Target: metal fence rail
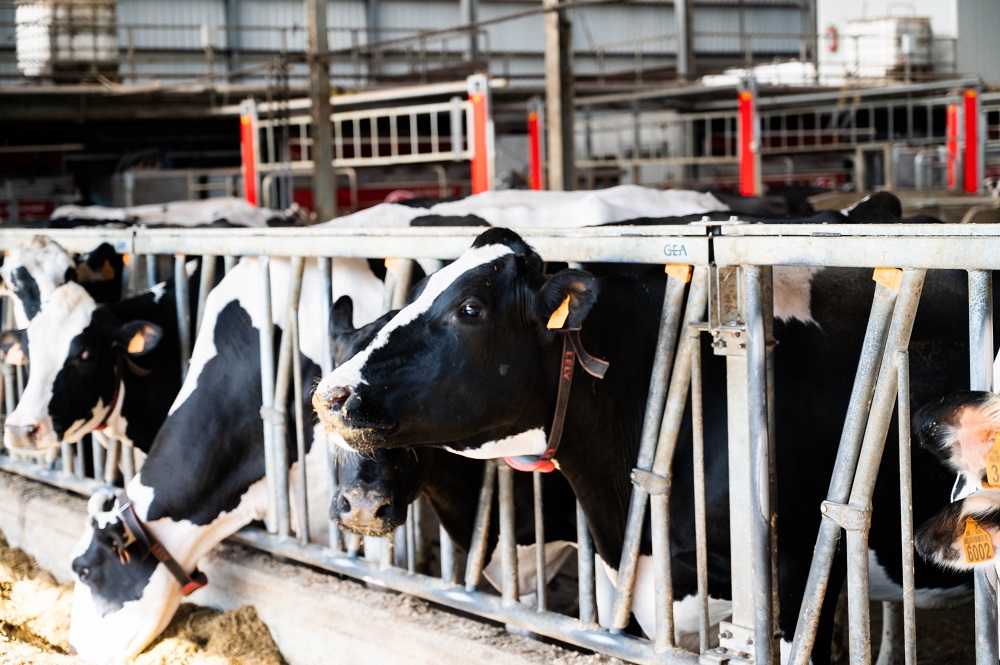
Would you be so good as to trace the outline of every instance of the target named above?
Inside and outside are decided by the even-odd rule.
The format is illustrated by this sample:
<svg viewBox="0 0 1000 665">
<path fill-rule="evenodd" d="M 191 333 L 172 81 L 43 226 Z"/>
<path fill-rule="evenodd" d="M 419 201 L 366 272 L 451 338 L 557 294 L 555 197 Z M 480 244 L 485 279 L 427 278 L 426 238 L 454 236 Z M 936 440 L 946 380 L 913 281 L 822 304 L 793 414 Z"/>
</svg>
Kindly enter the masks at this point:
<svg viewBox="0 0 1000 665">
<path fill-rule="evenodd" d="M 780 226 L 728 224 L 707 226 L 519 230 L 546 261 L 664 263 L 682 254 L 693 269 L 690 288 L 674 276 L 669 279 L 637 473 L 668 479 L 678 430 L 691 386 L 694 413 L 699 413 L 702 394 L 698 337 L 707 330 L 723 341 L 738 333 L 746 340 L 746 352 L 726 354 L 730 389 L 730 450 L 748 450 L 746 456 L 731 453 L 731 520 L 742 536 L 733 539 L 733 615 L 723 630 L 727 657 L 776 663 L 772 608 L 771 520 L 753 518 L 770 514 L 773 416 L 770 371 L 771 265 L 905 268 L 907 280 L 921 281 L 924 269 L 972 270 L 982 287 L 989 271 L 1000 268 L 1000 225 L 966 225 L 835 227 L 802 225 Z M 596 626 L 593 553 L 584 521 L 579 519 L 579 615 L 569 616 L 547 609 L 545 587 L 538 587 L 535 607 L 518 602 L 517 580 L 509 469 L 488 465 L 480 498 L 480 510 L 465 573 L 459 576 L 455 548 L 442 536 L 440 576 L 436 578 L 414 572 L 418 543 L 413 514 L 396 546 L 402 564 L 395 565 L 392 546 L 373 559 L 359 558 L 334 536 L 329 544 L 292 538 L 291 506 L 307 507 L 313 489 L 289 497 L 285 435 L 302 442 L 301 412 L 287 431 L 265 416 L 264 427 L 269 439 L 267 464 L 272 532 L 244 529 L 238 539 L 270 552 L 338 573 L 371 580 L 397 590 L 602 653 L 640 663 L 695 663 L 699 656 L 674 646 L 670 574 L 657 576 L 657 633 L 648 640 L 621 634 L 628 619 L 636 571 L 627 562 L 637 559 L 640 529 L 648 500 L 654 520 L 654 558 L 660 568 L 669 570 L 668 495 L 636 482 L 610 630 Z M 386 307 L 403 302 L 407 259 L 451 260 L 463 252 L 482 229 L 467 228 L 313 229 L 133 229 L 110 231 L 72 230 L 48 234 L 72 251 L 86 251 L 103 240 L 132 255 L 130 285 L 145 285 L 142 256 L 173 255 L 175 267 L 191 256 L 262 257 L 261 265 L 291 259 L 290 311 L 277 356 L 270 339 L 262 339 L 263 405 L 281 404 L 289 393 L 301 404 L 302 382 L 294 379 L 299 309 L 316 307 L 329 322 L 330 257 L 393 257 L 403 259 L 397 276 L 387 284 Z M 872 409 L 854 431 L 873 457 L 882 455 L 875 424 L 887 427 L 897 393 L 905 400 L 905 356 L 895 354 L 906 349 L 905 319 L 920 290 L 914 281 L 914 295 L 904 297 L 898 332 L 887 323 L 898 306 L 892 297 L 883 308 L 886 324 L 871 334 L 895 339 L 886 355 L 868 358 L 865 372 L 892 377 Z M 503 582 L 499 596 L 479 590 L 493 493 L 499 493 Z M 83 479 L 76 469 L 53 470 L 7 459 L 0 468 L 87 494 L 105 481 Z M 697 557 L 702 618 L 699 642 L 704 657 L 720 658 L 720 652 L 709 649 L 704 546 L 699 544 Z M 317 260 L 321 274 L 321 303 L 299 302 L 300 268 Z M 851 629 L 859 660 L 871 658 L 866 609 L 853 612 Z M 35 232 L 1 230 L 0 247 L 7 248 Z M 991 307 L 976 287 L 976 321 L 991 320 Z M 985 360 L 992 342 L 977 341 L 973 370 Z M 202 303 L 211 280 L 204 279 L 190 291 Z M 850 567 L 861 588 L 867 589 L 867 568 Z M 262 266 L 259 285 L 269 294 L 270 272 Z M 856 483 L 850 503 L 863 502 L 865 487 Z M 854 476 L 854 464 L 839 464 L 834 473 Z M 697 484 L 695 505 L 704 505 L 704 482 Z M 703 507 L 696 521 L 703 542 L 705 525 Z M 319 362 L 325 373 L 331 367 L 327 348 Z M 985 614 L 996 626 L 995 608 L 984 607 Z M 738 280 L 720 278 L 724 270 L 734 270 Z M 722 291 L 726 283 L 739 285 L 732 293 Z M 808 656 L 808 639 L 798 653 Z M 696 445 L 701 430 L 695 419 Z M 544 555 L 536 563 L 544 570 Z"/>
</svg>

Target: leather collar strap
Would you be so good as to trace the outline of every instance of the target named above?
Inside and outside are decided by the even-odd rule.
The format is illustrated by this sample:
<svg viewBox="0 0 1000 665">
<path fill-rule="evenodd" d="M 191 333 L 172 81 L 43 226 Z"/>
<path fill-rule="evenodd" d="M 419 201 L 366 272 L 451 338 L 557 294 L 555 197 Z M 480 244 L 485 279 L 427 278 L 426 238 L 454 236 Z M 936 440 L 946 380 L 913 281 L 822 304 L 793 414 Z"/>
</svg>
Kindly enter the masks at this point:
<svg viewBox="0 0 1000 665">
<path fill-rule="evenodd" d="M 180 565 L 152 533 L 147 530 L 137 515 L 131 501 L 123 491 L 117 498 L 118 512 L 125 527 L 132 539 L 143 543 L 147 550 L 154 555 L 181 584 L 183 596 L 187 596 L 208 584 L 207 576 L 196 568 L 189 577 Z"/>
<path fill-rule="evenodd" d="M 578 329 L 566 331 L 563 335 L 563 345 L 559 384 L 553 423 L 548 436 L 546 450 L 539 456 L 526 455 L 511 457 L 504 457 L 505 462 L 514 469 L 521 471 L 537 471 L 547 474 L 555 469 L 553 461 L 561 441 L 570 394 L 575 365 L 578 361 L 582 368 L 597 379 L 603 378 L 609 366 L 608 362 L 592 356 L 583 348 Z"/>
</svg>

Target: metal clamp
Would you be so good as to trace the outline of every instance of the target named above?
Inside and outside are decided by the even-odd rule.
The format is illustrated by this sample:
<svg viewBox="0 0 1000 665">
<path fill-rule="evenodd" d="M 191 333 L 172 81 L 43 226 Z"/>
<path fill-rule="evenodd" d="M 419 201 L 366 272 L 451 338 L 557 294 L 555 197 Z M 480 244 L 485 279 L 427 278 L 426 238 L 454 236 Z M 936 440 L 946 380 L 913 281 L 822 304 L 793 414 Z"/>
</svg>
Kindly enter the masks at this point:
<svg viewBox="0 0 1000 665">
<path fill-rule="evenodd" d="M 655 474 L 650 471 L 634 468 L 631 473 L 630 478 L 631 482 L 649 495 L 665 495 L 669 494 L 670 478 Z"/>
<path fill-rule="evenodd" d="M 262 407 L 260 411 L 261 418 L 267 423 L 273 425 L 284 426 L 286 423 L 286 416 L 284 410 L 270 407 Z"/>
<path fill-rule="evenodd" d="M 821 513 L 845 530 L 853 532 L 865 532 L 869 530 L 871 525 L 871 508 L 862 509 L 855 506 L 827 501 L 823 501 L 821 505 Z"/>
</svg>

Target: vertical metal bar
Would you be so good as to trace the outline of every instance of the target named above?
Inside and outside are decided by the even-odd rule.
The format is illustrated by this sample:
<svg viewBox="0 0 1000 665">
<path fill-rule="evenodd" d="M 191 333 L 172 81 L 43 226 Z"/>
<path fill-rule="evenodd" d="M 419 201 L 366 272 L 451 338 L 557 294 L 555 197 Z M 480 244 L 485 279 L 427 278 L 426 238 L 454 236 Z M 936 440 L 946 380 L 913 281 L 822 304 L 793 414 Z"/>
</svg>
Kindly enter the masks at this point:
<svg viewBox="0 0 1000 665">
<path fill-rule="evenodd" d="M 898 293 L 881 284 L 877 284 L 850 400 L 827 496 L 830 502 L 844 503 L 848 500 L 874 393 L 880 365 Z M 808 663 L 816 635 L 820 613 L 826 593 L 831 568 L 840 542 L 841 528 L 830 518 L 824 517 L 821 522 L 806 588 L 797 621 L 789 662 L 795 665 L 804 665 Z"/>
<path fill-rule="evenodd" d="M 319 311 L 324 331 L 320 341 L 320 356 L 319 360 L 320 370 L 323 376 L 328 375 L 333 369 L 330 322 L 332 307 L 332 260 L 328 257 L 319 257 L 317 261 L 319 288 Z M 329 547 L 336 552 L 342 551 L 341 533 L 336 524 L 331 520 L 329 524 Z M 337 496 L 337 481 L 336 456 L 329 456 L 329 467 L 327 476 L 330 484 L 330 497 Z"/>
<path fill-rule="evenodd" d="M 707 550 L 706 497 L 705 491 L 704 426 L 702 383 L 701 350 L 699 342 L 700 332 L 692 328 L 689 335 L 695 339 L 691 349 L 691 399 L 693 446 L 694 501 L 696 548 L 696 567 L 699 609 L 699 651 L 704 652 L 709 649 L 708 580 Z"/>
<path fill-rule="evenodd" d="M 578 554 L 579 620 L 581 625 L 588 628 L 595 625 L 597 618 L 595 584 L 595 561 L 594 548 L 585 514 L 581 505 L 577 500 L 576 505 L 576 521 Z"/>
<path fill-rule="evenodd" d="M 187 274 L 185 266 L 185 256 L 180 254 L 174 254 L 175 263 L 174 267 L 175 293 L 180 351 L 180 358 L 182 377 L 186 376 L 188 369 L 191 351 L 191 327 L 189 301 L 189 294 Z"/>
<path fill-rule="evenodd" d="M 412 277 L 413 259 L 399 259 L 392 292 L 391 305 L 393 309 L 397 309 L 402 308 L 405 303 L 409 289 L 409 285 Z"/>
<path fill-rule="evenodd" d="M 448 584 L 455 584 L 457 577 L 456 573 L 455 548 L 453 541 L 445 529 L 442 526 L 439 530 L 441 573 L 442 580 Z"/>
<path fill-rule="evenodd" d="M 758 266 L 744 266 L 743 271 L 746 302 L 749 427 L 750 433 L 751 475 L 750 479 L 752 499 L 751 516 L 751 541 L 753 560 L 753 585 L 756 601 L 754 608 L 754 662 L 777 665 L 779 652 L 774 632 L 772 560 L 771 495 L 769 424 L 767 394 L 767 370 L 766 353 L 768 341 L 765 321 L 770 315 L 765 300 L 764 271 Z"/>
<path fill-rule="evenodd" d="M 153 254 L 145 254 L 145 260 L 147 276 L 147 288 L 153 288 L 158 283 L 157 266 L 157 255 Z"/>
<path fill-rule="evenodd" d="M 230 255 L 226 255 L 224 258 L 224 266 L 225 274 L 232 270 L 235 266 L 237 262 L 237 257 Z"/>
<path fill-rule="evenodd" d="M 134 452 L 134 446 L 123 441 L 121 443 L 121 466 L 123 482 L 127 485 L 135 475 L 136 466 Z"/>
<path fill-rule="evenodd" d="M 62 443 L 60 447 L 62 460 L 62 471 L 64 475 L 74 475 L 75 467 L 74 461 L 75 453 L 74 445 L 70 443 Z"/>
<path fill-rule="evenodd" d="M 104 447 L 101 443 L 101 436 L 97 433 L 91 433 L 91 446 L 93 458 L 93 478 L 100 482 L 104 477 Z"/>
<path fill-rule="evenodd" d="M 910 419 L 910 383 L 908 351 L 899 351 L 897 355 L 897 369 L 900 495 L 903 584 L 904 665 L 915 665 L 916 661 L 915 597 L 912 502 L 911 442 Z"/>
<path fill-rule="evenodd" d="M 993 360 L 992 271 L 973 270 L 969 272 L 969 283 L 970 387 L 974 390 L 992 390 L 994 381 L 993 372 Z M 992 567 L 989 571 L 976 571 L 974 576 L 975 604 L 976 650 L 977 665 L 997 662 L 999 653 L 997 634 L 998 615 L 996 590 L 997 586 L 997 573 Z"/>
<path fill-rule="evenodd" d="M 74 463 L 74 475 L 78 478 L 83 478 L 85 474 L 85 445 L 82 439 L 75 444 L 76 452 Z"/>
<path fill-rule="evenodd" d="M 416 514 L 419 511 L 420 501 L 416 500 L 408 506 L 407 517 L 405 525 L 406 543 L 406 563 L 407 571 L 412 574 L 416 572 L 416 529 L 419 521 Z"/>
<path fill-rule="evenodd" d="M 110 485 L 114 484 L 117 469 L 120 463 L 121 455 L 121 444 L 117 439 L 110 437 L 106 437 L 107 443 L 107 453 L 104 471 L 104 480 L 105 484 Z"/>
<path fill-rule="evenodd" d="M 547 608 L 547 579 L 545 546 L 544 507 L 542 489 L 542 474 L 535 470 L 532 474 L 534 501 L 534 515 L 536 558 L 536 581 L 537 609 L 541 612 Z"/>
<path fill-rule="evenodd" d="M 465 580 L 465 587 L 467 591 L 474 591 L 479 583 L 487 552 L 486 552 L 497 467 L 498 462 L 494 460 L 488 460 L 485 465 L 476 514 L 466 569 Z"/>
<path fill-rule="evenodd" d="M 288 474 L 289 470 L 287 436 L 286 409 L 292 370 L 292 355 L 293 342 L 290 326 L 287 321 L 281 338 L 272 402 L 264 405 L 265 425 L 273 428 L 272 443 L 272 453 L 274 460 L 278 536 L 287 536 L 290 532 L 290 507 Z M 294 302 L 298 300 L 303 278 L 304 260 L 300 257 L 294 257 L 291 262 L 288 298 L 290 312 Z"/>
<path fill-rule="evenodd" d="M 905 270 L 903 276 L 900 293 L 891 324 L 874 397 L 849 501 L 851 508 L 868 512 L 884 448 L 897 391 L 896 351 L 907 348 L 925 276 L 925 270 Z M 850 650 L 851 663 L 866 665 L 871 662 L 868 581 L 869 577 L 868 532 L 867 528 L 847 530 Z"/>
<path fill-rule="evenodd" d="M 658 435 L 663 417 L 667 392 L 667 380 L 672 371 L 686 284 L 680 280 L 669 277 L 665 290 L 658 337 L 644 418 L 636 468 L 647 471 L 652 468 L 657 448 Z M 638 562 L 638 553 L 648 494 L 639 487 L 633 487 L 621 558 L 619 565 L 612 622 L 612 632 L 620 632 L 626 627 L 631 607 Z"/>
<path fill-rule="evenodd" d="M 518 573 L 513 496 L 513 469 L 504 464 L 498 465 L 499 525 L 500 523 L 499 544 L 502 567 L 502 583 L 501 596 L 504 604 L 508 605 L 518 602 L 520 594 L 518 586 Z"/>
<path fill-rule="evenodd" d="M 298 485 L 296 495 L 299 520 L 299 540 L 303 545 L 310 541 L 306 452 L 305 447 L 305 429 L 303 400 L 304 396 L 300 343 L 299 316 L 301 289 L 301 273 L 300 271 L 299 288 L 292 291 L 289 312 L 289 335 L 291 339 L 291 355 L 296 447 Z M 314 438 L 313 445 L 321 445 Z M 302 262 L 302 258 L 295 258 L 296 261 Z"/>
<path fill-rule="evenodd" d="M 201 329 L 207 297 L 213 286 L 215 280 L 216 264 L 216 256 L 211 254 L 202 255 L 201 262 L 201 274 L 200 278 L 195 331 L 195 338 Z"/>
<path fill-rule="evenodd" d="M 258 257 L 260 287 L 261 291 L 261 327 L 259 332 L 261 361 L 262 410 L 272 408 L 274 403 L 275 372 L 274 359 L 274 346 L 271 297 L 270 260 L 266 254 Z M 270 533 L 277 533 L 277 494 L 276 479 L 277 471 L 274 464 L 274 451 L 273 430 L 266 418 L 263 424 L 266 486 L 267 490 L 268 517 L 267 526 Z"/>
<path fill-rule="evenodd" d="M 674 645 L 673 587 L 671 568 L 669 535 L 670 525 L 668 498 L 670 491 L 670 476 L 667 480 L 667 491 L 662 494 L 649 495 L 650 505 L 652 552 L 654 570 L 659 572 L 655 579 L 655 626 L 654 649 L 662 653 Z"/>
</svg>

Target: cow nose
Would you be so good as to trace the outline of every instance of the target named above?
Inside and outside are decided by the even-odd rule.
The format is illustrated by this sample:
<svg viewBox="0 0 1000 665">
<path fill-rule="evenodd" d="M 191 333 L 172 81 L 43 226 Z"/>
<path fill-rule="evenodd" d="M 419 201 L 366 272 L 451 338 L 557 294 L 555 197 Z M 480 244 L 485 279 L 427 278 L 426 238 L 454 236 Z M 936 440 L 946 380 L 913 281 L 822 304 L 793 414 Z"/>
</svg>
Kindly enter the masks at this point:
<svg viewBox="0 0 1000 665">
<path fill-rule="evenodd" d="M 7 424 L 5 427 L 5 446 L 10 449 L 25 448 L 31 448 L 35 447 L 33 440 L 39 429 L 39 425 L 37 424 L 15 425 Z"/>
<path fill-rule="evenodd" d="M 343 527 L 358 533 L 369 534 L 381 534 L 387 530 L 392 528 L 391 519 L 393 507 L 392 500 L 377 492 L 368 491 L 357 489 L 351 489 L 341 492 L 335 503 L 334 509 L 340 522 Z"/>
<path fill-rule="evenodd" d="M 85 564 L 79 557 L 72 562 L 71 567 L 74 573 L 80 581 L 85 583 L 89 580 L 91 573 L 90 567 Z"/>
<path fill-rule="evenodd" d="M 324 396 L 327 408 L 333 412 L 340 412 L 348 400 L 352 397 L 353 393 L 352 389 L 348 386 L 335 386 L 326 392 Z"/>
</svg>

